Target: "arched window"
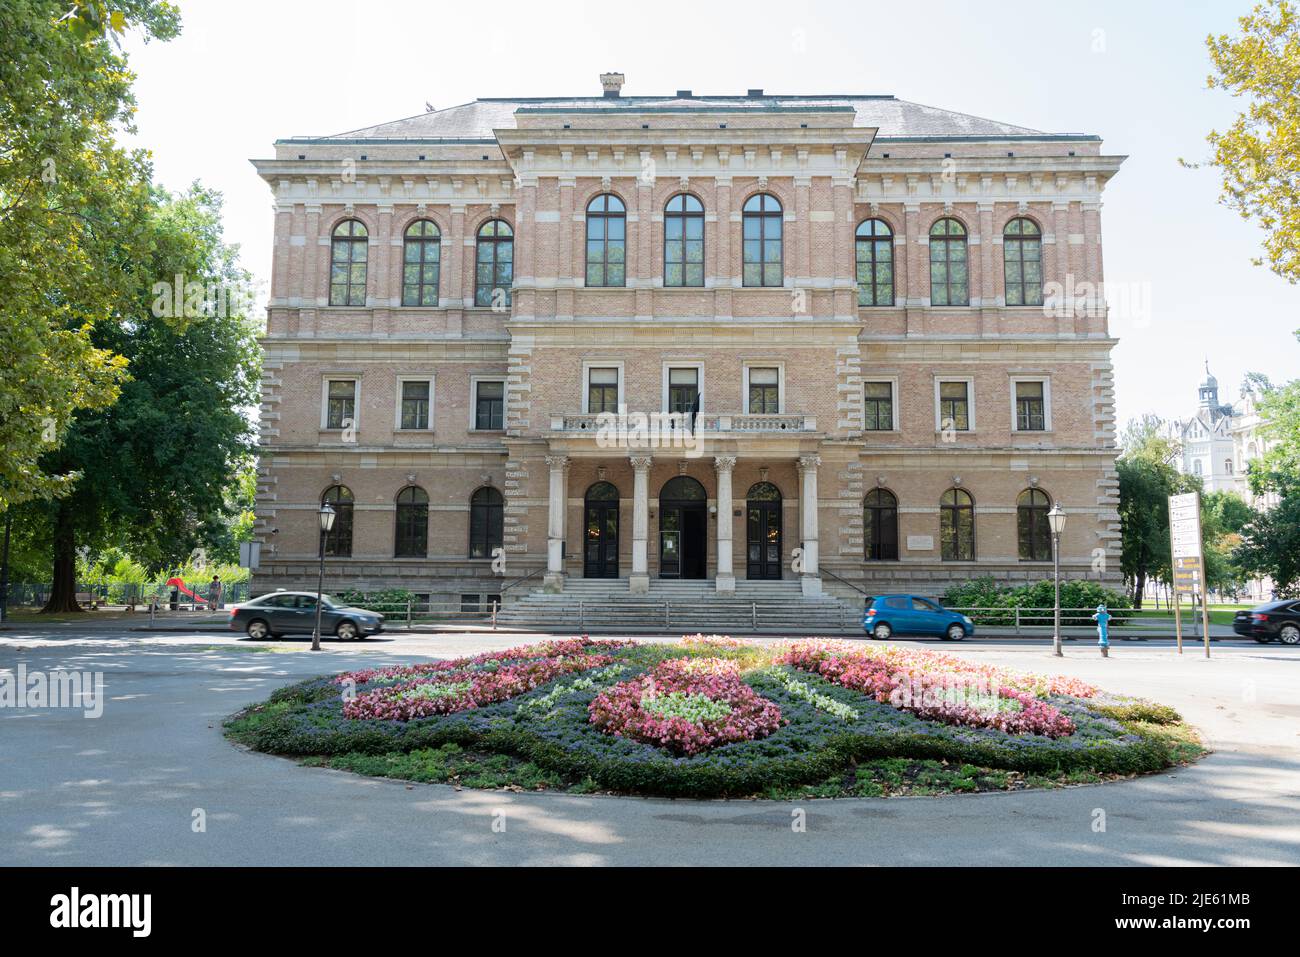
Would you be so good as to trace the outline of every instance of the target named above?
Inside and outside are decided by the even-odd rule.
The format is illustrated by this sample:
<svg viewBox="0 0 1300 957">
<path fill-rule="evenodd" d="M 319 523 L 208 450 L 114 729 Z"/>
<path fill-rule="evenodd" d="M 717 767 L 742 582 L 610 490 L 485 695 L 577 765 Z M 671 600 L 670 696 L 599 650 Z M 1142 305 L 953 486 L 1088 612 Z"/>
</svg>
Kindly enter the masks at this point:
<svg viewBox="0 0 1300 957">
<path fill-rule="evenodd" d="M 1010 306 L 1035 306 L 1043 304 L 1041 249 L 1041 233 L 1037 224 L 1032 220 L 1022 217 L 1011 220 L 1004 229 L 1003 246 L 1005 289 L 1005 305 Z"/>
<path fill-rule="evenodd" d="M 783 221 L 781 204 L 774 195 L 762 193 L 749 197 L 743 207 L 743 286 L 781 286 L 783 282 Z"/>
<path fill-rule="evenodd" d="M 405 233 L 404 246 L 402 301 L 403 306 L 436 306 L 438 302 L 440 263 L 440 233 L 436 224 L 428 220 L 417 220 L 408 227 Z"/>
<path fill-rule="evenodd" d="M 969 561 L 975 558 L 975 532 L 973 499 L 965 490 L 953 488 L 942 494 L 940 510 L 941 558 L 946 561 Z"/>
<path fill-rule="evenodd" d="M 476 490 L 471 497 L 469 558 L 491 558 L 493 549 L 501 546 L 503 542 L 503 496 L 496 488 L 485 486 Z"/>
<path fill-rule="evenodd" d="M 417 486 L 408 486 L 400 491 L 396 498 L 395 557 L 426 557 L 429 508 L 429 499 L 425 490 Z"/>
<path fill-rule="evenodd" d="M 880 219 L 867 219 L 860 224 L 856 233 L 856 276 L 859 292 L 859 306 L 894 306 L 893 249 L 893 235 L 888 225 Z"/>
<path fill-rule="evenodd" d="M 1050 507 L 1050 499 L 1043 491 L 1036 489 L 1027 489 L 1020 494 L 1017 500 L 1017 533 L 1019 558 L 1023 561 L 1050 561 L 1052 557 L 1051 552 L 1051 538 L 1048 514 Z"/>
<path fill-rule="evenodd" d="M 327 489 L 322 496 L 321 501 L 323 505 L 328 504 L 335 512 L 334 524 L 329 532 L 320 534 L 322 550 L 326 557 L 350 557 L 352 548 L 353 493 L 346 486 L 336 485 Z"/>
<path fill-rule="evenodd" d="M 491 307 L 499 303 L 507 308 L 511 303 L 511 289 L 513 282 L 513 232 L 509 224 L 501 220 L 490 220 L 482 225 L 478 231 L 476 249 L 475 306 Z"/>
<path fill-rule="evenodd" d="M 333 306 L 366 306 L 366 295 L 368 250 L 368 234 L 365 226 L 358 220 L 345 220 L 334 228 L 331 244 L 331 267 L 329 303 Z"/>
<path fill-rule="evenodd" d="M 664 286 L 669 287 L 704 287 L 704 208 L 699 199 L 689 193 L 680 193 L 670 198 L 665 207 L 664 222 Z"/>
<path fill-rule="evenodd" d="M 874 489 L 865 496 L 863 517 L 864 527 L 864 558 L 869 561 L 898 560 L 898 521 L 897 500 L 893 493 L 884 489 Z"/>
<path fill-rule="evenodd" d="M 617 196 L 610 194 L 601 194 L 592 199 L 587 206 L 586 231 L 586 286 L 591 287 L 620 287 L 625 285 L 626 237 L 626 214 L 624 204 Z"/>
<path fill-rule="evenodd" d="M 930 231 L 929 246 L 930 256 L 931 306 L 969 306 L 969 290 L 966 229 L 960 222 L 951 218 L 942 218 L 935 222 Z"/>
</svg>

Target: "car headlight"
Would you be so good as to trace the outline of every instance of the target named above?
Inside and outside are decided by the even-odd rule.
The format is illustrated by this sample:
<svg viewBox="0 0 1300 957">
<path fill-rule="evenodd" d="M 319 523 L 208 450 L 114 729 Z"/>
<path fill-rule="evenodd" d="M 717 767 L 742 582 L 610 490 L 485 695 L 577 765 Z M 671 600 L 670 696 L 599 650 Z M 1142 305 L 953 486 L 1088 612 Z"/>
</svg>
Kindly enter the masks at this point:
<svg viewBox="0 0 1300 957">
<path fill-rule="evenodd" d="M 968 616 L 963 616 L 963 622 L 969 626 L 973 626 L 973 622 Z"/>
</svg>

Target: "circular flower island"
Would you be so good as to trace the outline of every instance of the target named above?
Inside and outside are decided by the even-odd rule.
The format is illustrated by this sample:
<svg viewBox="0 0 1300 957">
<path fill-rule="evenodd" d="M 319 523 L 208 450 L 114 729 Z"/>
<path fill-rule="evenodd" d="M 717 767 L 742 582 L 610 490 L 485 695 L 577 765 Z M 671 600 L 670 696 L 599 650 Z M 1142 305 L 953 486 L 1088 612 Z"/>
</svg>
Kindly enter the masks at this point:
<svg viewBox="0 0 1300 957">
<path fill-rule="evenodd" d="M 817 640 L 755 645 L 720 636 L 692 636 L 671 645 L 576 639 L 556 640 L 458 659 L 349 672 L 290 685 L 225 722 L 229 738 L 251 749 L 298 758 L 304 763 L 402 779 L 475 787 L 692 797 L 825 797 L 947 793 L 1062 786 L 1156 771 L 1193 760 L 1204 752 L 1194 731 L 1168 706 L 1106 693 L 1077 679 L 1020 673 L 915 648 Z"/>
</svg>

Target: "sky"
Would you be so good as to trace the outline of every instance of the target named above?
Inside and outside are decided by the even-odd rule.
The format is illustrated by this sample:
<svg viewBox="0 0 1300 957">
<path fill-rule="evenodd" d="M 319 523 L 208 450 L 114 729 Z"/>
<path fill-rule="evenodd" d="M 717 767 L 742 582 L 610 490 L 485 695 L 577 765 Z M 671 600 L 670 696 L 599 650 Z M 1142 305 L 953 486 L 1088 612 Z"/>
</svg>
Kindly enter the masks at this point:
<svg viewBox="0 0 1300 957">
<path fill-rule="evenodd" d="M 1254 0 L 1081 2 L 1053 0 L 786 2 L 539 3 L 378 0 L 180 0 L 183 35 L 166 44 L 126 40 L 139 105 L 136 143 L 152 150 L 157 180 L 175 190 L 197 180 L 224 193 L 226 240 L 241 245 L 243 263 L 264 285 L 269 276 L 273 225 L 271 193 L 247 161 L 271 156 L 277 137 L 336 133 L 490 96 L 598 95 L 600 72 L 624 72 L 626 95 L 658 95 L 689 88 L 697 94 L 742 94 L 751 87 L 774 93 L 877 93 L 1053 132 L 1095 133 L 1104 138 L 1104 152 L 1129 157 L 1105 191 L 1101 225 L 1110 298 L 1119 423 L 1145 413 L 1182 418 L 1192 413 L 1207 357 L 1225 402 L 1234 400 L 1243 374 L 1260 371 L 1277 382 L 1295 377 L 1300 355 L 1300 290 L 1258 265 L 1260 229 L 1218 203 L 1219 179 L 1214 169 L 1188 170 L 1178 163 L 1207 158 L 1206 133 L 1227 127 L 1243 103 L 1205 86 L 1211 67 L 1204 42 L 1210 33 L 1232 33 Z"/>
</svg>

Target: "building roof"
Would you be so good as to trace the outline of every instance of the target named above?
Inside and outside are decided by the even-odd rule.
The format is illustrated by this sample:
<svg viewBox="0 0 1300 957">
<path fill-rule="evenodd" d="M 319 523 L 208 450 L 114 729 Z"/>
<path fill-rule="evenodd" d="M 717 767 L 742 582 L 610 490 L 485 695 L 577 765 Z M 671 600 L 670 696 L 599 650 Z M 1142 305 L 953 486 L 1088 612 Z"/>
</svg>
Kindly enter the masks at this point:
<svg viewBox="0 0 1300 957">
<path fill-rule="evenodd" d="M 855 127 L 878 128 L 877 139 L 950 138 L 1097 138 L 1075 134 L 1054 134 L 881 95 L 757 95 L 753 96 L 673 96 L 489 98 L 325 137 L 300 137 L 293 139 L 359 140 L 382 139 L 493 140 L 494 130 L 516 128 L 515 113 L 640 111 L 675 112 L 730 112 L 808 110 L 853 110 Z"/>
</svg>

